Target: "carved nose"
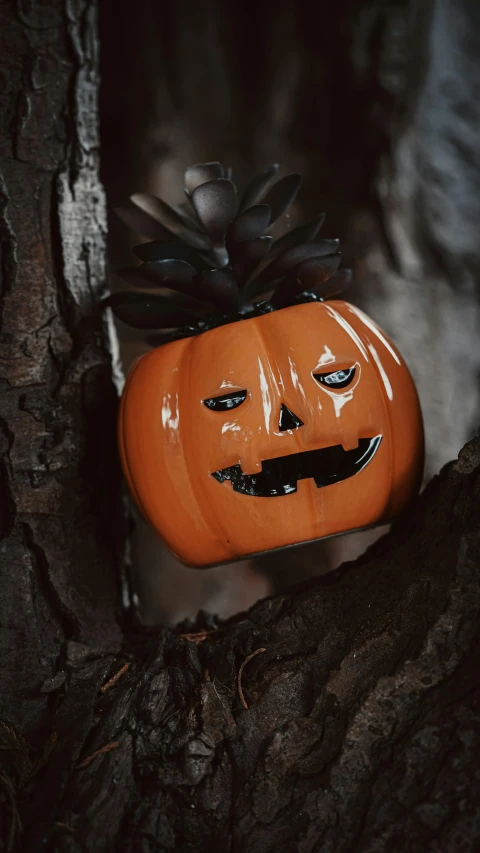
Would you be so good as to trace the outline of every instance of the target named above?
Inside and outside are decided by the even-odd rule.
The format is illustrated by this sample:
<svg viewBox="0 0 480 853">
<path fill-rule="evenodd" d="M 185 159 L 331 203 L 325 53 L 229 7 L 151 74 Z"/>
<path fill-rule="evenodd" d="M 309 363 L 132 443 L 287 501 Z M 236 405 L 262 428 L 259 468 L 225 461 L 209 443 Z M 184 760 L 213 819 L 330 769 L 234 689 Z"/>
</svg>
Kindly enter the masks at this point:
<svg viewBox="0 0 480 853">
<path fill-rule="evenodd" d="M 293 430 L 298 428 L 304 425 L 300 418 L 287 407 L 283 403 L 280 410 L 279 425 L 279 431 Z"/>
</svg>

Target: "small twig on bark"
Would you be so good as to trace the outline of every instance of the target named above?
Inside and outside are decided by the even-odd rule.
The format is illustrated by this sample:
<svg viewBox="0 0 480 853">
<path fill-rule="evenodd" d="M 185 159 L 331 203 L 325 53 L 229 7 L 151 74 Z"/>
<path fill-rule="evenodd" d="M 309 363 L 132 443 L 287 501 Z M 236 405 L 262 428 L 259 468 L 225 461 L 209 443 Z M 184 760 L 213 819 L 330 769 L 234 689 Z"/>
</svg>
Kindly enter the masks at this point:
<svg viewBox="0 0 480 853">
<path fill-rule="evenodd" d="M 183 639 L 196 644 L 197 645 L 203 642 L 208 638 L 214 635 L 222 634 L 227 629 L 223 628 L 208 630 L 203 630 L 199 632 L 195 633 L 187 633 L 176 635 L 181 639 Z"/>
<path fill-rule="evenodd" d="M 101 688 L 101 692 L 104 693 L 116 684 L 121 677 L 130 667 L 130 663 L 125 663 L 116 674 L 109 679 Z"/>
<path fill-rule="evenodd" d="M 120 746 L 119 741 L 114 741 L 102 747 L 83 760 L 78 764 L 78 769 L 82 769 L 86 767 L 98 756 L 116 749 Z"/>
<path fill-rule="evenodd" d="M 248 705 L 245 699 L 242 686 L 242 677 L 243 671 L 246 665 L 252 658 L 258 654 L 266 651 L 266 648 L 259 648 L 250 654 L 243 662 L 240 667 L 238 674 L 237 683 L 240 700 L 244 709 L 248 710 Z"/>
</svg>

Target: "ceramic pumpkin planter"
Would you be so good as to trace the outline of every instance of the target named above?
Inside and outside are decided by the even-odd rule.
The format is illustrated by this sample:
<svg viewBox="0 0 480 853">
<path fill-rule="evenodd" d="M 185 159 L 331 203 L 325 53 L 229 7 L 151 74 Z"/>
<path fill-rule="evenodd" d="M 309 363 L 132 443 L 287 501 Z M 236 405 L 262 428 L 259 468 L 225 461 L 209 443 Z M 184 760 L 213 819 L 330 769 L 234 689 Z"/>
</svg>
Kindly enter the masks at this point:
<svg viewBox="0 0 480 853">
<path fill-rule="evenodd" d="M 117 294 L 109 299 L 119 317 L 144 328 L 180 325 L 186 313 L 199 310 L 192 300 L 199 295 L 209 306 L 197 322 L 190 319 L 165 342 L 137 360 L 128 377 L 119 415 L 119 444 L 124 472 L 132 494 L 144 516 L 174 553 L 189 566 L 205 567 L 387 521 L 399 513 L 419 488 L 423 466 L 423 426 L 417 395 L 411 376 L 396 348 L 369 318 L 348 302 L 328 298 L 344 286 L 346 275 L 334 274 L 339 258 L 336 241 L 305 240 L 307 225 L 289 234 L 278 252 L 269 244 L 256 279 L 251 270 L 258 266 L 258 230 L 270 224 L 277 185 L 266 195 L 265 204 L 245 207 L 250 228 L 246 239 L 234 241 L 235 229 L 244 237 L 236 207 L 220 214 L 219 184 L 230 184 L 221 176 L 208 181 L 216 192 L 203 219 L 193 205 L 222 267 L 202 269 L 206 250 L 197 245 L 198 259 L 187 244 L 188 230 L 185 226 L 182 241 L 147 243 L 138 248 L 145 265 L 122 273 L 134 285 L 158 282 L 183 293 L 185 301 L 139 293 Z M 242 304 L 242 296 L 267 291 L 269 300 L 255 306 Z M 292 195 L 293 175 L 283 180 L 284 195 Z M 254 242 L 255 264 L 249 263 L 245 243 Z M 198 178 L 219 163 L 193 167 Z M 161 218 L 149 197 L 144 206 Z M 200 231 L 192 237 L 198 243 L 205 237 Z M 212 316 L 211 305 L 224 311 Z M 271 264 L 264 262 L 273 248 Z M 211 232 L 214 217 L 217 235 Z M 124 216 L 132 222 L 131 210 Z M 166 251 L 171 257 L 157 257 Z"/>
</svg>

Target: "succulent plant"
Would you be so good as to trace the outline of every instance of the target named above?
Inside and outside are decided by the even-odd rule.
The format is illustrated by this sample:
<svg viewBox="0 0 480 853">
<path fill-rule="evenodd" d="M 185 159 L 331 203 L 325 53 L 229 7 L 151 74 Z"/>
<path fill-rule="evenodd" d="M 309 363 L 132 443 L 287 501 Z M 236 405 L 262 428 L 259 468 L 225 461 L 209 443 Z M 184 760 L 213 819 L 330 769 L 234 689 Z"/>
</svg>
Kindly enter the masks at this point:
<svg viewBox="0 0 480 853">
<path fill-rule="evenodd" d="M 186 202 L 174 208 L 158 198 L 147 194 L 136 194 L 131 197 L 134 206 L 116 210 L 121 219 L 137 232 L 151 240 L 135 247 L 134 252 L 143 263 L 139 266 L 122 268 L 117 275 L 135 290 L 115 292 L 105 302 L 119 319 L 136 328 L 148 330 L 162 330 L 162 334 L 149 338 L 152 344 L 200 333 L 218 325 L 243 319 L 256 314 L 279 309 L 304 301 L 325 300 L 340 293 L 349 282 L 350 270 L 338 271 L 340 256 L 337 240 L 316 238 L 326 216 L 322 213 L 309 222 L 287 232 L 276 241 L 267 233 L 293 202 L 301 185 L 301 174 L 290 174 L 276 181 L 278 163 L 268 167 L 252 178 L 239 201 L 230 171 L 217 162 L 191 165 L 185 172 Z"/>
</svg>

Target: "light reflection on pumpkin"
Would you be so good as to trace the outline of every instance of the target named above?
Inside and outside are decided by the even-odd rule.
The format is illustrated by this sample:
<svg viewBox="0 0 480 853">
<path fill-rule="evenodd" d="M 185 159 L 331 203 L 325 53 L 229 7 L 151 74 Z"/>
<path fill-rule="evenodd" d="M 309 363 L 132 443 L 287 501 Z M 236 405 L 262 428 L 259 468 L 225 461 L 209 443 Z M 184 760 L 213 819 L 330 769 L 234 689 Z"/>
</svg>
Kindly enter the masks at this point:
<svg viewBox="0 0 480 853">
<path fill-rule="evenodd" d="M 147 521 L 181 560 L 192 566 L 206 566 L 387 521 L 401 511 L 420 485 L 423 463 L 423 429 L 417 395 L 407 367 L 393 345 L 368 317 L 345 301 L 307 303 L 218 327 L 202 334 L 163 345 L 140 358 L 131 370 L 122 400 L 119 435 L 123 467 L 132 492 Z M 236 396 L 231 408 L 222 411 L 203 403 L 229 393 Z M 336 481 L 335 461 L 354 473 Z M 319 488 L 314 477 L 321 481 L 320 463 L 333 479 Z M 332 384 L 316 380 L 314 374 L 334 374 Z M 335 391 L 335 385 L 351 377 L 352 383 Z M 298 467 L 298 479 L 293 478 L 293 459 Z M 363 468 L 363 453 L 370 453 Z"/>
</svg>

